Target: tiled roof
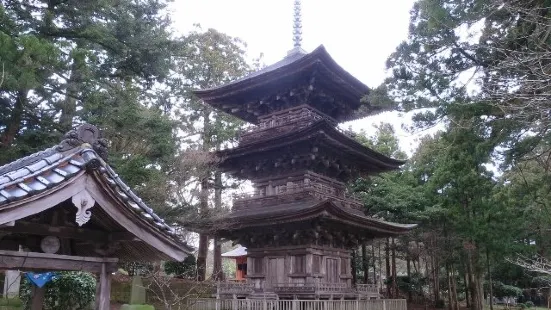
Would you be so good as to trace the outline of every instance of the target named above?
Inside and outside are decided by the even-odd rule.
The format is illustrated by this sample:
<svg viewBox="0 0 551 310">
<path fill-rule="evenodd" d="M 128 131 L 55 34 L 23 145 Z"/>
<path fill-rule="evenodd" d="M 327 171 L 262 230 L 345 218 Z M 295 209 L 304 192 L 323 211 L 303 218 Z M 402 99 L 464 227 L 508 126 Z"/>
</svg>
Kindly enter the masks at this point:
<svg viewBox="0 0 551 310">
<path fill-rule="evenodd" d="M 230 251 L 226 252 L 220 255 L 223 257 L 233 258 L 237 257 L 246 256 L 247 254 L 247 248 L 242 246 L 240 246 Z"/>
<path fill-rule="evenodd" d="M 124 203 L 127 208 L 133 210 L 135 214 L 152 223 L 163 233 L 176 240 L 175 229 L 168 225 L 149 207 L 142 201 L 105 161 L 106 153 L 106 143 L 103 139 L 99 139 L 99 130 L 93 126 L 85 124 L 65 135 L 65 139 L 60 144 L 56 146 L 20 159 L 0 167 L 0 210 L 7 208 L 12 204 L 70 181 L 73 177 L 86 170 L 95 170 L 102 182 L 109 185 L 113 191 Z M 192 251 L 191 247 L 184 245 L 187 251 Z"/>
<path fill-rule="evenodd" d="M 270 206 L 269 208 L 265 206 L 245 208 L 232 212 L 224 219 L 226 226 L 222 226 L 227 230 L 240 229 L 246 227 L 253 227 L 257 226 L 264 227 L 272 223 L 289 222 L 300 222 L 313 217 L 333 215 L 334 220 L 338 221 L 342 221 L 350 227 L 357 226 L 370 231 L 377 232 L 387 235 L 391 235 L 404 233 L 416 227 L 416 224 L 404 224 L 389 222 L 371 217 L 356 209 L 341 206 L 336 202 L 331 199 L 309 199 L 290 203 L 286 202 L 279 205 Z"/>
</svg>

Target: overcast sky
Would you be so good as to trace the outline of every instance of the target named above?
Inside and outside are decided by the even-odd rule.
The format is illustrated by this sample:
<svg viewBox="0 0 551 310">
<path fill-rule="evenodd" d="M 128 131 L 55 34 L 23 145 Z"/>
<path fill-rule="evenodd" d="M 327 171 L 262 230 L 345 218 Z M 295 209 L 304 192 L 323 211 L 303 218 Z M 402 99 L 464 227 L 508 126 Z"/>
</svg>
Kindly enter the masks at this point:
<svg viewBox="0 0 551 310">
<path fill-rule="evenodd" d="M 303 36 L 302 47 L 308 52 L 323 44 L 335 60 L 346 70 L 370 87 L 377 87 L 386 77 L 385 64 L 387 58 L 401 41 L 407 37 L 410 10 L 415 0 L 341 0 L 337 1 L 319 0 L 302 0 L 302 28 Z M 257 57 L 260 53 L 264 53 L 264 62 L 268 65 L 282 59 L 293 46 L 292 36 L 293 18 L 293 0 L 175 0 L 172 9 L 172 16 L 176 29 L 180 32 L 185 33 L 193 29 L 194 24 L 199 23 L 203 29 L 214 28 L 229 35 L 243 39 L 247 44 L 249 58 Z M 397 130 L 402 149 L 410 153 L 416 145 L 415 141 L 422 133 L 412 135 L 400 129 L 402 123 L 409 123 L 410 117 L 393 112 L 367 118 L 349 124 L 356 130 L 363 128 L 373 133 L 372 124 L 383 121 L 392 123 Z"/>
</svg>

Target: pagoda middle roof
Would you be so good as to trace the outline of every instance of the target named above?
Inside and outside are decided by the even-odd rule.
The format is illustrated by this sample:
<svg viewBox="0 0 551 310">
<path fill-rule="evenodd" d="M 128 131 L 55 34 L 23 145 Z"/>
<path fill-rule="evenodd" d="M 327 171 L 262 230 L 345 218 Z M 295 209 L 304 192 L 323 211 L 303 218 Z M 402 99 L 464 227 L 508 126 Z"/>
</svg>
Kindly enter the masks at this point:
<svg viewBox="0 0 551 310">
<path fill-rule="evenodd" d="M 394 159 L 373 150 L 363 145 L 352 138 L 344 134 L 326 120 L 321 120 L 313 124 L 304 128 L 274 136 L 272 136 L 268 139 L 262 139 L 233 148 L 220 151 L 217 153 L 223 160 L 220 166 L 223 170 L 227 164 L 235 168 L 232 159 L 277 150 L 296 143 L 303 143 L 309 141 L 324 141 L 342 153 L 351 156 L 356 162 L 360 163 L 359 167 L 365 167 L 369 172 L 374 173 L 399 169 L 406 161 Z"/>
<path fill-rule="evenodd" d="M 369 87 L 353 76 L 336 63 L 323 46 L 321 45 L 309 54 L 301 50 L 295 50 L 280 61 L 232 82 L 216 87 L 200 90 L 195 90 L 194 93 L 208 104 L 251 123 L 258 123 L 259 116 L 255 104 L 259 104 L 261 98 L 284 91 L 305 81 L 316 80 L 316 87 L 321 87 L 325 89 L 326 93 L 344 98 L 344 104 L 348 106 L 345 112 L 339 115 L 336 121 L 345 121 L 381 112 L 383 108 L 371 107 L 367 102 L 367 111 L 362 111 L 361 115 L 351 115 L 351 111 L 359 109 L 362 104 L 361 99 L 369 93 Z M 248 105 L 247 109 L 239 109 L 236 107 Z"/>
</svg>

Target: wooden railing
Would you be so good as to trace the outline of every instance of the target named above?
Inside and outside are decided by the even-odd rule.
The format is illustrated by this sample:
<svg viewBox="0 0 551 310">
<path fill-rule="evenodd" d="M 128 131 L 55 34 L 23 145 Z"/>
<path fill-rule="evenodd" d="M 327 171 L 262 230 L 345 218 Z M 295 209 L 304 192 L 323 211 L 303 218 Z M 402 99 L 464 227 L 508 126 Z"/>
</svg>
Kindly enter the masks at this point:
<svg viewBox="0 0 551 310">
<path fill-rule="evenodd" d="M 379 294 L 378 286 L 375 284 L 357 284 L 356 287 L 357 292 L 362 295 L 376 296 L 380 295 Z"/>
<path fill-rule="evenodd" d="M 280 294 L 290 293 L 301 294 L 311 293 L 314 294 L 333 294 L 347 292 L 352 292 L 355 290 L 344 283 L 276 283 L 270 285 L 274 292 Z M 217 285 L 219 295 L 229 294 L 244 295 L 252 293 L 254 289 L 253 283 L 225 282 L 219 282 Z M 378 297 L 379 294 L 377 285 L 371 284 L 356 284 L 356 292 L 363 297 Z"/>
<path fill-rule="evenodd" d="M 251 200 L 270 198 L 278 196 L 290 195 L 303 192 L 319 199 L 332 199 L 343 204 L 346 207 L 363 210 L 363 203 L 353 195 L 345 193 L 336 194 L 328 189 L 330 187 L 317 183 L 312 183 L 308 184 L 279 185 L 273 194 L 269 194 L 256 192 L 250 193 L 242 193 L 234 195 L 233 206 L 235 210 L 239 210 L 248 206 Z"/>
<path fill-rule="evenodd" d="M 406 300 L 385 300 L 381 299 L 377 300 L 264 300 L 242 299 L 189 299 L 187 309 L 192 310 L 236 310 L 240 309 L 255 310 L 407 310 L 406 304 Z"/>
<path fill-rule="evenodd" d="M 338 122 L 311 107 L 306 105 L 302 105 L 297 107 L 274 113 L 268 116 L 259 119 L 259 125 L 248 128 L 246 131 L 240 134 L 240 143 L 244 144 L 260 140 L 267 136 L 271 136 L 290 131 L 306 127 L 313 123 L 324 119 L 336 127 Z"/>
<path fill-rule="evenodd" d="M 276 283 L 271 285 L 275 293 L 281 294 L 284 293 L 293 293 L 297 294 L 306 293 L 315 293 L 316 289 L 316 284 L 312 283 Z"/>
<path fill-rule="evenodd" d="M 317 293 L 330 293 L 339 292 L 352 291 L 352 288 L 348 287 L 346 283 L 316 283 L 316 289 Z"/>
<path fill-rule="evenodd" d="M 252 283 L 232 282 L 219 282 L 217 285 L 217 290 L 218 294 L 248 294 L 252 292 L 253 292 L 254 286 Z"/>
</svg>

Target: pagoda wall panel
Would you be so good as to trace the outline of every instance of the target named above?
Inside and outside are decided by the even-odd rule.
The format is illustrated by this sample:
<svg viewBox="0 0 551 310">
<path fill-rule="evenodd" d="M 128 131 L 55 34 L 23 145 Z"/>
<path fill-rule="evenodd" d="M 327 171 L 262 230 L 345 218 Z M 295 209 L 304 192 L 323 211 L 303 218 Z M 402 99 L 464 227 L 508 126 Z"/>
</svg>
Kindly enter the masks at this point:
<svg viewBox="0 0 551 310">
<path fill-rule="evenodd" d="M 351 253 L 348 249 L 325 247 L 314 245 L 301 245 L 303 246 L 281 247 L 278 248 L 272 247 L 248 249 L 248 265 L 247 277 L 257 290 L 270 291 L 276 290 L 279 287 L 295 287 L 306 286 L 316 284 L 340 284 L 348 288 L 352 288 L 351 278 L 352 278 L 350 265 Z"/>
</svg>

